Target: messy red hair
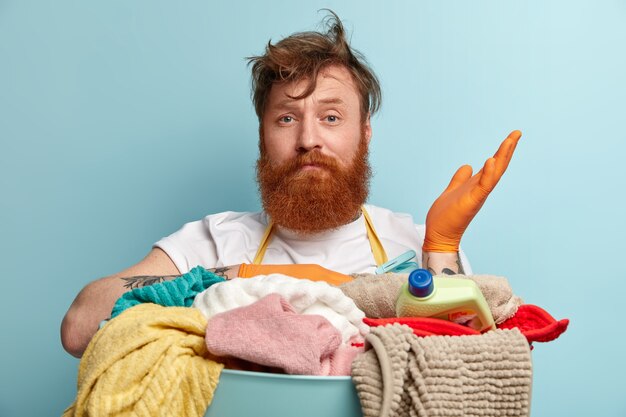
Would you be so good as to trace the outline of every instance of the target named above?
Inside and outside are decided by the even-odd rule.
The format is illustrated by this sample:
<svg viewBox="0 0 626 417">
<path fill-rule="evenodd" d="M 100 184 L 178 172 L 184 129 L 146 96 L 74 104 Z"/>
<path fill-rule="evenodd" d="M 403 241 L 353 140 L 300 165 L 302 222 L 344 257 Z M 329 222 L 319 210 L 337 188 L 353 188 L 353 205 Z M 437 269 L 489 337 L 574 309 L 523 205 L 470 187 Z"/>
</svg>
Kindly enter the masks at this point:
<svg viewBox="0 0 626 417">
<path fill-rule="evenodd" d="M 303 32 L 295 33 L 274 44 L 269 41 L 264 54 L 247 58 L 252 67 L 252 96 L 258 119 L 262 121 L 268 95 L 274 83 L 308 80 L 307 88 L 299 95 L 290 98 L 299 99 L 308 97 L 315 90 L 318 73 L 323 69 L 331 65 L 341 65 L 348 69 L 351 74 L 359 92 L 362 117 L 373 114 L 380 108 L 382 96 L 379 81 L 362 54 L 351 48 L 345 34 L 345 30 L 338 16 L 333 11 L 327 10 L 330 14 L 324 21 L 326 32 Z"/>
</svg>

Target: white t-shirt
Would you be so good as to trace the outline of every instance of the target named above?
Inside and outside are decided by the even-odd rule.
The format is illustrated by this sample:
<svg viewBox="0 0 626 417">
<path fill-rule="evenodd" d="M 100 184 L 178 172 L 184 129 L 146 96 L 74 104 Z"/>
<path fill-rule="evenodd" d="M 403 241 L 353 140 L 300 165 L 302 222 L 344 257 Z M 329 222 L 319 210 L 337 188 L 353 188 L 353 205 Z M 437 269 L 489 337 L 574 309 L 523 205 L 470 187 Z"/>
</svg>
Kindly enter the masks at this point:
<svg viewBox="0 0 626 417">
<path fill-rule="evenodd" d="M 180 230 L 156 242 L 153 246 L 163 249 L 175 264 L 182 274 L 199 265 L 208 268 L 236 265 L 243 263 L 252 263 L 268 223 L 267 215 L 263 212 L 230 212 L 230 211 L 207 216 L 201 220 L 185 224 Z M 276 226 L 264 257 L 263 264 L 317 264 L 329 269 L 346 274 L 357 273 L 373 273 L 377 266 L 375 262 L 367 234 L 364 218 L 362 214 L 358 219 L 337 229 L 309 236 L 301 236 L 290 230 Z M 393 212 L 387 209 L 369 205 L 365 205 L 378 236 L 390 260 L 411 249 L 417 252 L 416 262 L 421 265 L 421 249 L 424 241 L 425 227 L 414 223 L 411 215 Z M 471 275 L 471 268 L 465 255 L 461 250 L 460 257 L 465 273 Z"/>
</svg>

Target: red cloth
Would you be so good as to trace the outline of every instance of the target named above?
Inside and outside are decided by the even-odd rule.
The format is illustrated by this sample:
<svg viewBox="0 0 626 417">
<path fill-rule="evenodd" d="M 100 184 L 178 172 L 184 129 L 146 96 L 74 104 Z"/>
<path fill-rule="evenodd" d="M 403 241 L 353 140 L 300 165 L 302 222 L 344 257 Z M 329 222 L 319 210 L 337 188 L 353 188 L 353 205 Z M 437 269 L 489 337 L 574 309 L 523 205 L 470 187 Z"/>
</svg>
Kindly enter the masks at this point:
<svg viewBox="0 0 626 417">
<path fill-rule="evenodd" d="M 381 326 L 394 323 L 405 324 L 412 328 L 415 335 L 423 337 L 425 336 L 438 335 L 479 335 L 480 331 L 452 322 L 441 319 L 420 317 L 401 317 L 399 318 L 378 318 L 380 319 L 364 318 L 363 320 L 366 324 L 372 327 Z"/>
<path fill-rule="evenodd" d="M 517 327 L 526 337 L 529 343 L 535 342 L 548 342 L 554 340 L 567 330 L 569 323 L 568 319 L 555 320 L 551 315 L 541 308 L 534 305 L 526 304 L 520 306 L 515 315 L 496 327 L 503 329 L 508 329 Z"/>
<path fill-rule="evenodd" d="M 518 328 L 527 339 L 529 343 L 536 342 L 548 342 L 556 339 L 568 328 L 569 319 L 556 320 L 546 311 L 535 305 L 526 304 L 520 306 L 515 315 L 496 327 L 503 329 Z M 419 336 L 444 335 L 458 336 L 463 335 L 476 335 L 481 333 L 476 330 L 456 323 L 440 319 L 419 317 L 401 317 L 399 318 L 383 318 L 379 319 L 365 318 L 364 322 L 370 326 L 382 326 L 394 323 L 405 324 L 412 328 L 415 335 Z"/>
</svg>

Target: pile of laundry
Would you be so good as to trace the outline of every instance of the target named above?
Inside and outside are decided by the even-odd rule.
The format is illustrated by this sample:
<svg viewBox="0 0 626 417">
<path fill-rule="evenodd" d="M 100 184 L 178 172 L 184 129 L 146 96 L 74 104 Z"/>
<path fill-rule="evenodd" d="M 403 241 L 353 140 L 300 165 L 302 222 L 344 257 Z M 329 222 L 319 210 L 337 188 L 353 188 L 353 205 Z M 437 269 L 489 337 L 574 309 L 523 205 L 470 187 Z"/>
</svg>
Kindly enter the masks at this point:
<svg viewBox="0 0 626 417">
<path fill-rule="evenodd" d="M 505 278 L 488 276 L 458 276 L 459 279 L 474 279 L 487 300 L 498 329 L 483 334 L 458 324 L 436 319 L 395 317 L 395 300 L 407 274 L 363 275 L 347 276 L 343 283 L 332 285 L 318 277 L 312 280 L 276 274 L 226 280 L 199 266 L 174 280 L 132 290 L 124 294 L 116 303 L 111 316 L 92 339 L 79 364 L 77 400 L 65 411 L 64 416 L 170 415 L 203 416 L 211 401 L 223 368 L 305 375 L 351 375 L 360 399 L 364 416 L 421 415 L 437 415 L 442 410 L 472 410 L 471 414 L 500 415 L 529 415 L 532 374 L 530 351 L 532 343 L 554 340 L 567 328 L 568 320 L 557 321 L 539 307 L 525 304 L 513 294 Z"/>
</svg>

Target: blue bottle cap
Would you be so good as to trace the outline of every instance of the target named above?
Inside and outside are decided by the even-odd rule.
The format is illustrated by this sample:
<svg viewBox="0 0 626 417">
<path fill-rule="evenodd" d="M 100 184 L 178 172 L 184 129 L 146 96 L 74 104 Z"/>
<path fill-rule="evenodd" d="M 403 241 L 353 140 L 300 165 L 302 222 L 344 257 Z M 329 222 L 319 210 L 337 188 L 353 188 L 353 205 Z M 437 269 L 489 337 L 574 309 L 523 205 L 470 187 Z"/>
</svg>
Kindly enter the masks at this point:
<svg viewBox="0 0 626 417">
<path fill-rule="evenodd" d="M 429 296 L 434 290 L 434 284 L 432 274 L 428 270 L 424 269 L 417 269 L 412 271 L 409 275 L 408 282 L 408 290 L 413 296 L 423 298 Z"/>
</svg>

